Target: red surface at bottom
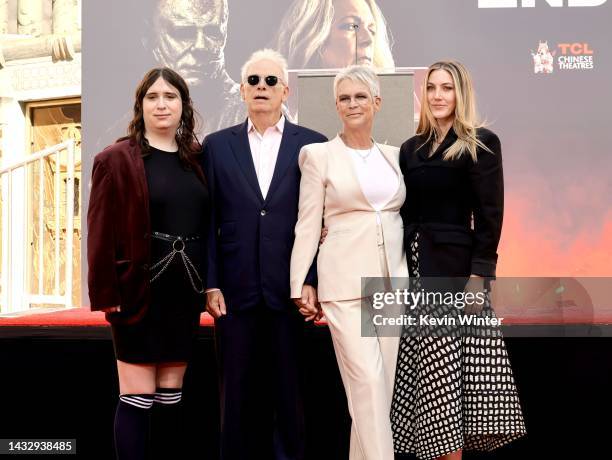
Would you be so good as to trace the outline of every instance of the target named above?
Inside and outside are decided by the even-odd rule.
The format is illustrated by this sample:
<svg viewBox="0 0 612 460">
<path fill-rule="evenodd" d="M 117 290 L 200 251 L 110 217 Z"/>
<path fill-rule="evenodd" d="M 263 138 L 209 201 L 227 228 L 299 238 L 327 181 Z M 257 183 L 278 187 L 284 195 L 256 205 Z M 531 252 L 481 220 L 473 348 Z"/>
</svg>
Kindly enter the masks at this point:
<svg viewBox="0 0 612 460">
<path fill-rule="evenodd" d="M 89 308 L 81 307 L 45 313 L 35 312 L 37 313 L 24 313 L 23 315 L 7 317 L 0 317 L 0 326 L 73 326 L 77 327 L 86 326 L 103 327 L 109 324 L 105 319 L 103 312 L 92 312 Z M 213 326 L 213 319 L 209 314 L 205 313 L 201 315 L 200 324 L 203 326 Z"/>
</svg>

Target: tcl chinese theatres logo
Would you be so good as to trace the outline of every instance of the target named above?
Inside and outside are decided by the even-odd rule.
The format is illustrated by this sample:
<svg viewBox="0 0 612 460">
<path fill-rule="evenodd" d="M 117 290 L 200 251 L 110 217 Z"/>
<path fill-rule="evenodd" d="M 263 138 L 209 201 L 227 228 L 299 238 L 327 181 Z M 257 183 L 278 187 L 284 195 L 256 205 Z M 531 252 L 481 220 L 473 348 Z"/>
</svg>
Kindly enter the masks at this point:
<svg viewBox="0 0 612 460">
<path fill-rule="evenodd" d="M 591 70 L 594 66 L 594 53 L 588 43 L 561 43 L 557 45 L 561 52 L 561 55 L 556 59 L 560 70 Z"/>
<path fill-rule="evenodd" d="M 531 51 L 535 74 L 541 73 L 546 74 L 553 73 L 554 67 L 555 57 L 559 51 L 556 62 L 559 70 L 590 70 L 594 68 L 594 51 L 588 43 L 559 43 L 556 50 L 551 51 L 547 41 L 540 41 L 536 52 Z"/>
</svg>

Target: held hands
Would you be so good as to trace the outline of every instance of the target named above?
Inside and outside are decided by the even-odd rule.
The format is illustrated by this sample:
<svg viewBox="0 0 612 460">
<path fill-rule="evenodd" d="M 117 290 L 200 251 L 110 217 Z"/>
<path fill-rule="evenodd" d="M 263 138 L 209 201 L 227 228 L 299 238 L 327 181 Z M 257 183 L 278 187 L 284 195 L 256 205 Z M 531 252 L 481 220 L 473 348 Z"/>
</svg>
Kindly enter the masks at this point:
<svg viewBox="0 0 612 460">
<path fill-rule="evenodd" d="M 315 288 L 309 285 L 303 285 L 301 298 L 294 298 L 293 301 L 299 309 L 299 312 L 305 317 L 305 321 L 318 320 L 323 316 L 322 312 L 318 304 L 316 290 Z"/>
<path fill-rule="evenodd" d="M 302 288 L 302 293 L 301 298 L 296 298 L 292 299 L 298 308 L 300 313 L 304 316 L 306 322 L 314 320 L 317 321 L 323 317 L 323 313 L 317 298 L 316 289 L 309 285 L 304 285 Z M 323 244 L 328 233 L 328 228 L 322 226 L 319 245 Z"/>
<path fill-rule="evenodd" d="M 206 310 L 215 320 L 226 314 L 226 307 L 223 294 L 219 289 L 207 292 L 207 297 Z"/>
</svg>

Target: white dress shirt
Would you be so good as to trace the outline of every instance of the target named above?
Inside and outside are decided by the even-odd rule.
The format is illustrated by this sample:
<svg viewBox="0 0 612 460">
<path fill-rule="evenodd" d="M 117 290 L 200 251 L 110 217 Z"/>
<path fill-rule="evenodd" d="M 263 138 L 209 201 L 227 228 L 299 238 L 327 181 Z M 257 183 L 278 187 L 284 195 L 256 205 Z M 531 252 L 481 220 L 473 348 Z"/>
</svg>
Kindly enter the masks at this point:
<svg viewBox="0 0 612 460">
<path fill-rule="evenodd" d="M 248 117 L 248 138 L 254 166 L 262 195 L 265 199 L 268 192 L 273 175 L 283 134 L 285 119 L 284 115 L 281 115 L 280 119 L 274 126 L 267 128 L 263 135 L 259 133 Z"/>
<path fill-rule="evenodd" d="M 371 149 L 363 150 L 350 149 L 352 159 L 363 194 L 374 209 L 378 211 L 384 208 L 387 204 L 395 195 L 400 184 L 398 175 L 379 150 L 378 146 L 374 143 Z"/>
</svg>

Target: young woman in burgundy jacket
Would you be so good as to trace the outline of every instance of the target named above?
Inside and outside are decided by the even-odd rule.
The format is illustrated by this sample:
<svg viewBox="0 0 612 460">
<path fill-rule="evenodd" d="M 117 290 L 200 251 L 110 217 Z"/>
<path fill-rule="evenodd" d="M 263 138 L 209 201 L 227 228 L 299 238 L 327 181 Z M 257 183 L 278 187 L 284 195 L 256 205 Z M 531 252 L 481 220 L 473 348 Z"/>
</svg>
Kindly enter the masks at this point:
<svg viewBox="0 0 612 460">
<path fill-rule="evenodd" d="M 134 113 L 127 135 L 95 157 L 88 214 L 88 283 L 92 310 L 104 311 L 111 326 L 119 379 L 120 395 L 115 418 L 115 442 L 118 459 L 144 459 L 147 448 L 150 412 L 153 407 L 152 440 L 156 445 L 151 451 L 165 458 L 177 458 L 176 448 L 180 447 L 180 406 L 183 378 L 198 328 L 200 313 L 204 309 L 205 252 L 209 210 L 209 198 L 205 179 L 197 157 L 200 147 L 194 134 L 194 112 L 186 83 L 177 73 L 167 68 L 158 68 L 147 72 L 136 91 Z"/>
</svg>

